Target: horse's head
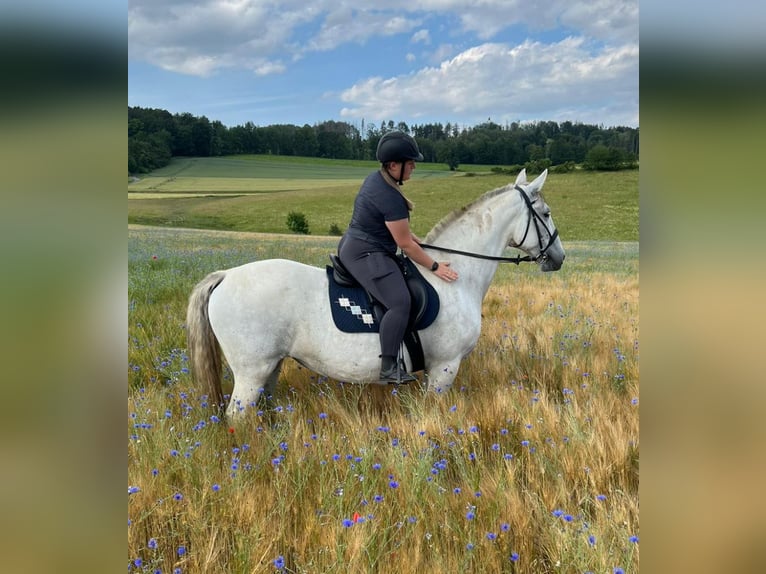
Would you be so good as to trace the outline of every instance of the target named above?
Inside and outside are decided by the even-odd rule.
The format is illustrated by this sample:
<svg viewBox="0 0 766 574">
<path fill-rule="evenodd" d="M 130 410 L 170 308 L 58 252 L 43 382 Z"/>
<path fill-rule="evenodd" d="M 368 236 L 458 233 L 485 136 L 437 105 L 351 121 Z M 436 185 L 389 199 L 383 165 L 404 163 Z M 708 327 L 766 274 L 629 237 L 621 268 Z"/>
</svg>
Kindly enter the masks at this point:
<svg viewBox="0 0 766 574">
<path fill-rule="evenodd" d="M 514 187 L 524 200 L 528 216 L 525 222 L 516 227 L 519 231 L 512 236 L 510 245 L 524 251 L 541 265 L 542 272 L 555 271 L 561 268 L 565 255 L 550 209 L 541 194 L 542 187 L 547 177 L 547 169 L 531 182 L 527 182 L 525 168 L 518 174 Z"/>
</svg>

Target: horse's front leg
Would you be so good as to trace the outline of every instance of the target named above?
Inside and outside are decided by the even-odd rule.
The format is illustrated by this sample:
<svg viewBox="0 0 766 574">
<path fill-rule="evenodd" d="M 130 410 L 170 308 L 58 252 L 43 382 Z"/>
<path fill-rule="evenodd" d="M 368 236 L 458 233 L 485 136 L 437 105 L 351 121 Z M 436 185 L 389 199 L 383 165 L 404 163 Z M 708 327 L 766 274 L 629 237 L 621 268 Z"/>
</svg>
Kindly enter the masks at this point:
<svg viewBox="0 0 766 574">
<path fill-rule="evenodd" d="M 441 361 L 429 366 L 426 373 L 426 378 L 427 390 L 439 394 L 446 393 L 451 387 L 457 374 L 461 359 L 456 359 L 451 361 Z"/>
</svg>

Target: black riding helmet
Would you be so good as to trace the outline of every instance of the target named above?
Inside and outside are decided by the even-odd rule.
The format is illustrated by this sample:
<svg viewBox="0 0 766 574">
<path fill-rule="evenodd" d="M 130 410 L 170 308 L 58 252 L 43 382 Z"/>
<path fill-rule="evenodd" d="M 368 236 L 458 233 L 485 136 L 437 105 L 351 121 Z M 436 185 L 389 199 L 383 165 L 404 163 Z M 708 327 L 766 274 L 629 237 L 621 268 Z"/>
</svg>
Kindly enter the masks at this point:
<svg viewBox="0 0 766 574">
<path fill-rule="evenodd" d="M 404 132 L 398 131 L 391 131 L 384 134 L 379 141 L 376 152 L 376 159 L 382 163 L 394 161 L 404 164 L 408 160 L 422 161 L 424 158 L 420 151 L 414 138 Z M 402 186 L 401 178 L 398 183 Z"/>
<path fill-rule="evenodd" d="M 412 159 L 416 161 L 423 161 L 423 155 L 418 148 L 418 144 L 412 136 L 400 131 L 393 131 L 385 133 L 378 143 L 378 148 L 374 155 L 380 163 L 385 163 L 388 161 L 406 161 Z"/>
</svg>

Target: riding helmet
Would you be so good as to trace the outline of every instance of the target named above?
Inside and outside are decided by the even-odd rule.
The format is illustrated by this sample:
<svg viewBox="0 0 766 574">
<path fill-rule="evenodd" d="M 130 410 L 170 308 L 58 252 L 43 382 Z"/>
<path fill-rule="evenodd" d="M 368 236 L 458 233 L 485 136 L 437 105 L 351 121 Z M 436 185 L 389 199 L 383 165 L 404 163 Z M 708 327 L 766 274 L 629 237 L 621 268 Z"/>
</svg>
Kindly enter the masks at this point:
<svg viewBox="0 0 766 574">
<path fill-rule="evenodd" d="M 376 155 L 377 160 L 383 163 L 391 161 L 404 161 L 409 160 L 422 161 L 424 158 L 420 151 L 414 138 L 404 132 L 398 131 L 389 131 L 383 135 L 379 141 L 377 148 Z"/>
</svg>

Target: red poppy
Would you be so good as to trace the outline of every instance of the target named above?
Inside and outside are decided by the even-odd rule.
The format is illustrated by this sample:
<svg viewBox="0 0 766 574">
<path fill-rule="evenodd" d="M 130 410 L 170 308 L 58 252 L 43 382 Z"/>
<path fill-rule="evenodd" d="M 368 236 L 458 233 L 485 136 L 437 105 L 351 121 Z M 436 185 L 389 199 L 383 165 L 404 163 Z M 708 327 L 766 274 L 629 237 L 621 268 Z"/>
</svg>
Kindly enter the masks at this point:
<svg viewBox="0 0 766 574">
<path fill-rule="evenodd" d="M 152 258 L 154 260 L 156 260 L 158 257 L 155 255 L 153 255 Z"/>
<path fill-rule="evenodd" d="M 230 427 L 228 430 L 228 431 L 230 434 L 234 434 L 235 430 L 233 427 Z"/>
<path fill-rule="evenodd" d="M 356 511 L 353 515 L 352 519 L 354 523 L 356 523 L 362 518 L 360 514 L 357 512 Z"/>
</svg>

